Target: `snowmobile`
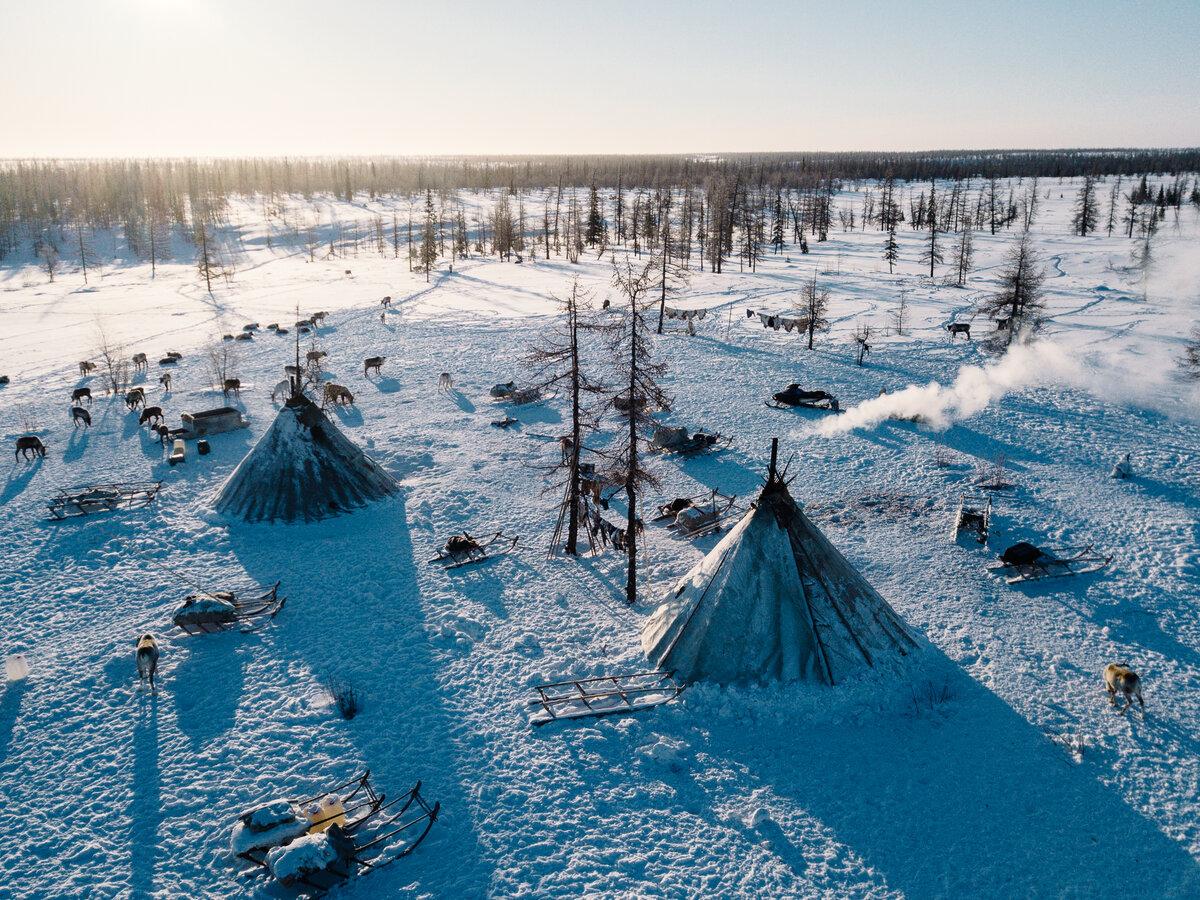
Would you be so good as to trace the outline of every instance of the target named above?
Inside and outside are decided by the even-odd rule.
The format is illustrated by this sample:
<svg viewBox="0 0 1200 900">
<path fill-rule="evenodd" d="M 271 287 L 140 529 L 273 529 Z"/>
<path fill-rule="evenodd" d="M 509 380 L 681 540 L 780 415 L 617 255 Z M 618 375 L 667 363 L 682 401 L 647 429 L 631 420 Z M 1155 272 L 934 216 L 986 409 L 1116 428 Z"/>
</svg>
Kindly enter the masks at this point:
<svg viewBox="0 0 1200 900">
<path fill-rule="evenodd" d="M 516 547 L 519 537 L 509 537 L 498 531 L 486 539 L 479 540 L 464 531 L 449 538 L 443 548 L 430 562 L 441 564 L 443 568 L 448 570 L 476 563 L 480 563 L 492 558 L 509 553 Z"/>
<path fill-rule="evenodd" d="M 1091 545 L 1043 550 L 1027 542 L 1020 542 L 1011 546 L 1000 555 L 1001 564 L 988 569 L 1003 576 L 1009 585 L 1058 577 L 1081 575 L 1099 571 L 1108 566 L 1113 557 L 1096 553 Z"/>
<path fill-rule="evenodd" d="M 799 384 L 793 382 L 785 390 L 775 393 L 770 401 L 765 401 L 766 406 L 777 409 L 789 409 L 799 407 L 827 410 L 839 413 L 840 407 L 836 398 L 827 392 L 822 390 L 808 391 L 801 388 Z"/>
</svg>

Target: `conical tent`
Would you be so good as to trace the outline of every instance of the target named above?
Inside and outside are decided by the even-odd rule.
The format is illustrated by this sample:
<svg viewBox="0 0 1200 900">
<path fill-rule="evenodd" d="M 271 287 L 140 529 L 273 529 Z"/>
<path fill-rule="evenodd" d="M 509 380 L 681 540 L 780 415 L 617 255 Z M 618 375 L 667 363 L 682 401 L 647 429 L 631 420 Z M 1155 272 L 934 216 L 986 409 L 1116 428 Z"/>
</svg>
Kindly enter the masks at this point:
<svg viewBox="0 0 1200 900">
<path fill-rule="evenodd" d="M 918 646 L 904 622 L 805 515 L 773 470 L 755 506 L 678 585 L 642 628 L 642 645 L 651 661 L 686 681 L 709 680 L 726 684 L 776 680 L 809 680 L 833 685 L 864 668 L 896 664 Z"/>
<path fill-rule="evenodd" d="M 288 400 L 270 428 L 236 468 L 219 491 L 214 505 L 218 512 L 250 522 L 312 521 L 334 516 L 399 491 L 399 483 L 354 443 L 313 403 L 301 394 Z"/>
</svg>

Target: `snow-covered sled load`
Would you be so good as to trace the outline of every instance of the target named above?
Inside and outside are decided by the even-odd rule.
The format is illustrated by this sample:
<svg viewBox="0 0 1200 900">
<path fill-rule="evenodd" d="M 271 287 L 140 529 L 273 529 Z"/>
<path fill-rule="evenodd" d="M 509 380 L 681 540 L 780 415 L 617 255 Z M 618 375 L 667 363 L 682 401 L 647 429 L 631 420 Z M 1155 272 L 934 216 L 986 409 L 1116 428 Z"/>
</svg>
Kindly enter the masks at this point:
<svg viewBox="0 0 1200 900">
<path fill-rule="evenodd" d="M 719 434 L 701 429 L 690 435 L 687 428 L 682 426 L 658 425 L 654 430 L 649 442 L 649 452 L 673 454 L 688 456 L 712 450 L 720 449 L 730 444 L 732 440 Z"/>
<path fill-rule="evenodd" d="M 439 815 L 440 802 L 430 806 L 420 792 L 421 782 L 406 792 L 389 800 L 371 786 L 370 771 L 320 794 L 300 800 L 274 799 L 260 804 L 242 813 L 232 830 L 231 849 L 235 856 L 265 870 L 281 885 L 318 897 L 354 875 L 369 873 L 411 853 L 424 839 Z"/>
<path fill-rule="evenodd" d="M 992 572 L 1002 575 L 1008 584 L 1014 584 L 1051 578 L 1081 575 L 1100 571 L 1110 564 L 1112 556 L 1106 556 L 1095 551 L 1092 545 L 1044 550 L 1026 542 L 1019 542 L 1006 549 L 1000 556 L 1001 564 L 989 568 Z"/>
<path fill-rule="evenodd" d="M 668 528 L 687 538 L 697 538 L 720 530 L 729 522 L 740 515 L 736 502 L 736 495 L 726 495 L 714 490 L 707 494 L 678 498 L 658 507 L 655 521 L 670 521 Z"/>
<path fill-rule="evenodd" d="M 678 585 L 642 628 L 642 646 L 652 663 L 686 682 L 707 680 L 725 684 L 803 680 L 835 685 L 863 668 L 896 667 L 919 646 L 904 622 L 830 542 L 794 501 L 775 466 L 776 442 L 766 483 L 751 510 Z"/>
<path fill-rule="evenodd" d="M 833 395 L 823 390 L 805 390 L 797 383 L 791 383 L 782 391 L 775 393 L 770 401 L 765 401 L 767 406 L 778 409 L 788 409 L 798 407 L 829 410 L 836 412 L 840 411 L 839 403 Z"/>
<path fill-rule="evenodd" d="M 313 521 L 340 514 L 398 492 L 398 482 L 340 431 L 316 404 L 300 394 L 289 398 L 277 415 L 275 421 L 229 477 L 215 498 L 216 511 L 248 522 Z"/>
<path fill-rule="evenodd" d="M 224 631 L 240 626 L 242 632 L 247 633 L 257 629 L 275 617 L 285 604 L 287 597 L 280 597 L 278 593 L 280 582 L 276 582 L 270 589 L 264 591 L 260 589 L 251 592 L 219 591 L 188 595 L 172 617 L 173 624 L 189 635 Z"/>
<path fill-rule="evenodd" d="M 669 702 L 677 697 L 684 689 L 669 672 L 654 671 L 589 678 L 539 685 L 535 687 L 536 698 L 526 703 L 530 723 L 536 727 L 556 721 L 636 712 Z"/>
</svg>

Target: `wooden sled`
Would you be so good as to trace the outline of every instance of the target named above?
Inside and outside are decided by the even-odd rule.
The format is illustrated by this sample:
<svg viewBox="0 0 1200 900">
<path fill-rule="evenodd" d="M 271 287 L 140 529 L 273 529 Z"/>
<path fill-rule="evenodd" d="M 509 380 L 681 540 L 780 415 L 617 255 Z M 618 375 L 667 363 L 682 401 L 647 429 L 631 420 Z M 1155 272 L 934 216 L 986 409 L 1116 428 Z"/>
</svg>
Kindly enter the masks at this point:
<svg viewBox="0 0 1200 900">
<path fill-rule="evenodd" d="M 459 550 L 443 549 L 428 562 L 441 564 L 444 569 L 449 570 L 485 561 L 511 552 L 516 547 L 520 536 L 509 537 L 498 531 L 483 541 L 475 540 L 475 546 Z"/>
<path fill-rule="evenodd" d="M 681 498 L 659 507 L 655 521 L 672 520 L 667 527 L 681 536 L 692 539 L 720 531 L 728 521 L 738 516 L 741 511 L 735 508 L 737 495 L 725 495 L 714 490 L 708 494 L 704 494 L 689 498 Z M 680 505 L 681 501 L 686 501 L 686 505 Z"/>
<path fill-rule="evenodd" d="M 530 724 L 540 726 L 556 721 L 636 712 L 664 704 L 675 699 L 685 688 L 673 679 L 673 672 L 653 671 L 568 681 L 536 686 L 537 697 L 526 703 Z"/>
<path fill-rule="evenodd" d="M 957 540 L 964 532 L 973 536 L 976 543 L 982 546 L 987 544 L 990 528 L 992 501 L 990 496 L 981 498 L 962 494 L 952 529 L 952 539 Z"/>
<path fill-rule="evenodd" d="M 1105 556 L 1095 552 L 1092 545 L 1052 549 L 1040 551 L 1037 557 L 1027 562 L 1011 563 L 1007 562 L 988 568 L 991 572 L 1002 575 L 1010 585 L 1053 578 L 1082 575 L 1097 572 L 1111 564 L 1112 556 Z"/>
<path fill-rule="evenodd" d="M 705 431 L 701 429 L 685 439 L 671 444 L 657 445 L 651 444 L 648 448 L 649 452 L 665 455 L 694 456 L 707 452 L 718 452 L 728 447 L 732 442 L 732 437 L 725 437 L 718 433 Z"/>
<path fill-rule="evenodd" d="M 430 805 L 422 794 L 420 781 L 404 793 L 390 800 L 372 788 L 369 769 L 361 775 L 330 790 L 304 799 L 289 801 L 301 819 L 307 807 L 333 799 L 336 807 L 321 806 L 322 813 L 310 817 L 305 832 L 268 847 L 256 847 L 236 855 L 256 867 L 249 872 L 265 871 L 269 874 L 268 853 L 277 846 L 285 847 L 299 837 L 336 828 L 338 839 L 345 841 L 346 853 L 328 868 L 300 876 L 292 883 L 283 886 L 293 889 L 297 896 L 319 897 L 352 877 L 377 870 L 411 853 L 427 836 L 440 812 L 440 801 Z"/>
<path fill-rule="evenodd" d="M 233 591 L 204 592 L 193 596 L 208 597 L 228 602 L 234 607 L 234 617 L 230 619 L 190 620 L 180 621 L 178 616 L 173 619 L 174 625 L 189 635 L 217 633 L 239 627 L 242 633 L 250 633 L 264 626 L 280 612 L 286 603 L 286 597 L 279 597 L 278 592 L 281 582 L 277 581 L 270 589 L 255 596 L 243 598 Z"/>
<path fill-rule="evenodd" d="M 56 521 L 119 509 L 136 509 L 146 507 L 155 500 L 162 485 L 160 481 L 101 484 L 61 491 L 47 503 L 51 519 Z"/>
</svg>

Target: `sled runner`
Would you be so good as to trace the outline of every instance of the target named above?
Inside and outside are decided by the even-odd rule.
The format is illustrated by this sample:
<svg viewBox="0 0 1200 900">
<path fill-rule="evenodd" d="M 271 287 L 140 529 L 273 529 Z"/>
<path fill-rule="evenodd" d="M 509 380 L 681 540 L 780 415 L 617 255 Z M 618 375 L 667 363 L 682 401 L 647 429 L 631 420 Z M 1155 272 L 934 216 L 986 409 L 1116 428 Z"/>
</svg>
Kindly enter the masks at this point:
<svg viewBox="0 0 1200 900">
<path fill-rule="evenodd" d="M 494 427 L 505 429 L 518 422 L 518 420 L 510 416 L 506 416 L 501 419 L 492 421 L 491 424 Z"/>
<path fill-rule="evenodd" d="M 674 680 L 672 672 L 651 671 L 568 681 L 536 686 L 537 697 L 526 704 L 531 725 L 540 726 L 555 721 L 635 712 L 667 703 L 675 699 L 685 688 Z"/>
<path fill-rule="evenodd" d="M 986 545 L 989 535 L 992 501 L 990 497 L 981 498 L 964 494 L 960 496 L 960 503 L 955 518 L 952 534 L 952 538 L 956 540 L 964 532 L 971 534 L 979 545 Z"/>
<path fill-rule="evenodd" d="M 257 630 L 274 618 L 283 607 L 287 598 L 277 596 L 280 582 L 276 582 L 269 590 L 252 589 L 262 591 L 254 596 L 244 597 L 233 591 L 206 592 L 187 596 L 173 617 L 173 623 L 187 634 L 215 633 L 239 627 L 244 634 Z"/>
<path fill-rule="evenodd" d="M 263 870 L 283 886 L 294 889 L 301 896 L 319 896 L 354 876 L 371 872 L 411 853 L 427 836 L 440 811 L 440 803 L 429 804 L 421 792 L 421 782 L 403 794 L 389 800 L 371 785 L 369 771 L 324 793 L 298 800 L 280 799 L 267 802 L 243 813 L 233 828 L 231 844 L 236 856 Z"/>
<path fill-rule="evenodd" d="M 46 504 L 51 518 L 55 520 L 84 516 L 95 513 L 120 509 L 137 509 L 147 506 L 155 500 L 161 487 L 161 482 L 134 482 L 103 484 L 61 491 Z"/>
<path fill-rule="evenodd" d="M 684 537 L 692 539 L 721 530 L 727 521 L 740 515 L 740 510 L 735 509 L 736 495 L 724 495 L 714 490 L 708 494 L 697 495 L 689 498 L 678 498 L 659 507 L 655 521 L 673 520 L 667 527 Z"/>
<path fill-rule="evenodd" d="M 444 569 L 448 570 L 471 564 L 483 562 L 489 559 L 512 552 L 518 542 L 519 536 L 509 537 L 499 531 L 484 540 L 477 539 L 465 532 L 452 536 L 441 551 L 429 561 L 433 563 L 440 563 Z"/>
<path fill-rule="evenodd" d="M 823 390 L 808 391 L 801 389 L 798 384 L 793 383 L 783 390 L 774 394 L 771 400 L 765 401 L 766 406 L 777 409 L 790 409 L 799 407 L 828 410 L 836 412 L 841 411 L 836 397 Z"/>
<path fill-rule="evenodd" d="M 1007 549 L 1000 557 L 1002 561 L 1000 565 L 989 567 L 991 571 L 1004 576 L 1007 583 L 1012 584 L 1058 577 L 1081 575 L 1099 571 L 1108 566 L 1113 557 L 1096 553 L 1091 545 L 1077 547 L 1042 550 L 1026 542 L 1020 542 Z"/>
</svg>

